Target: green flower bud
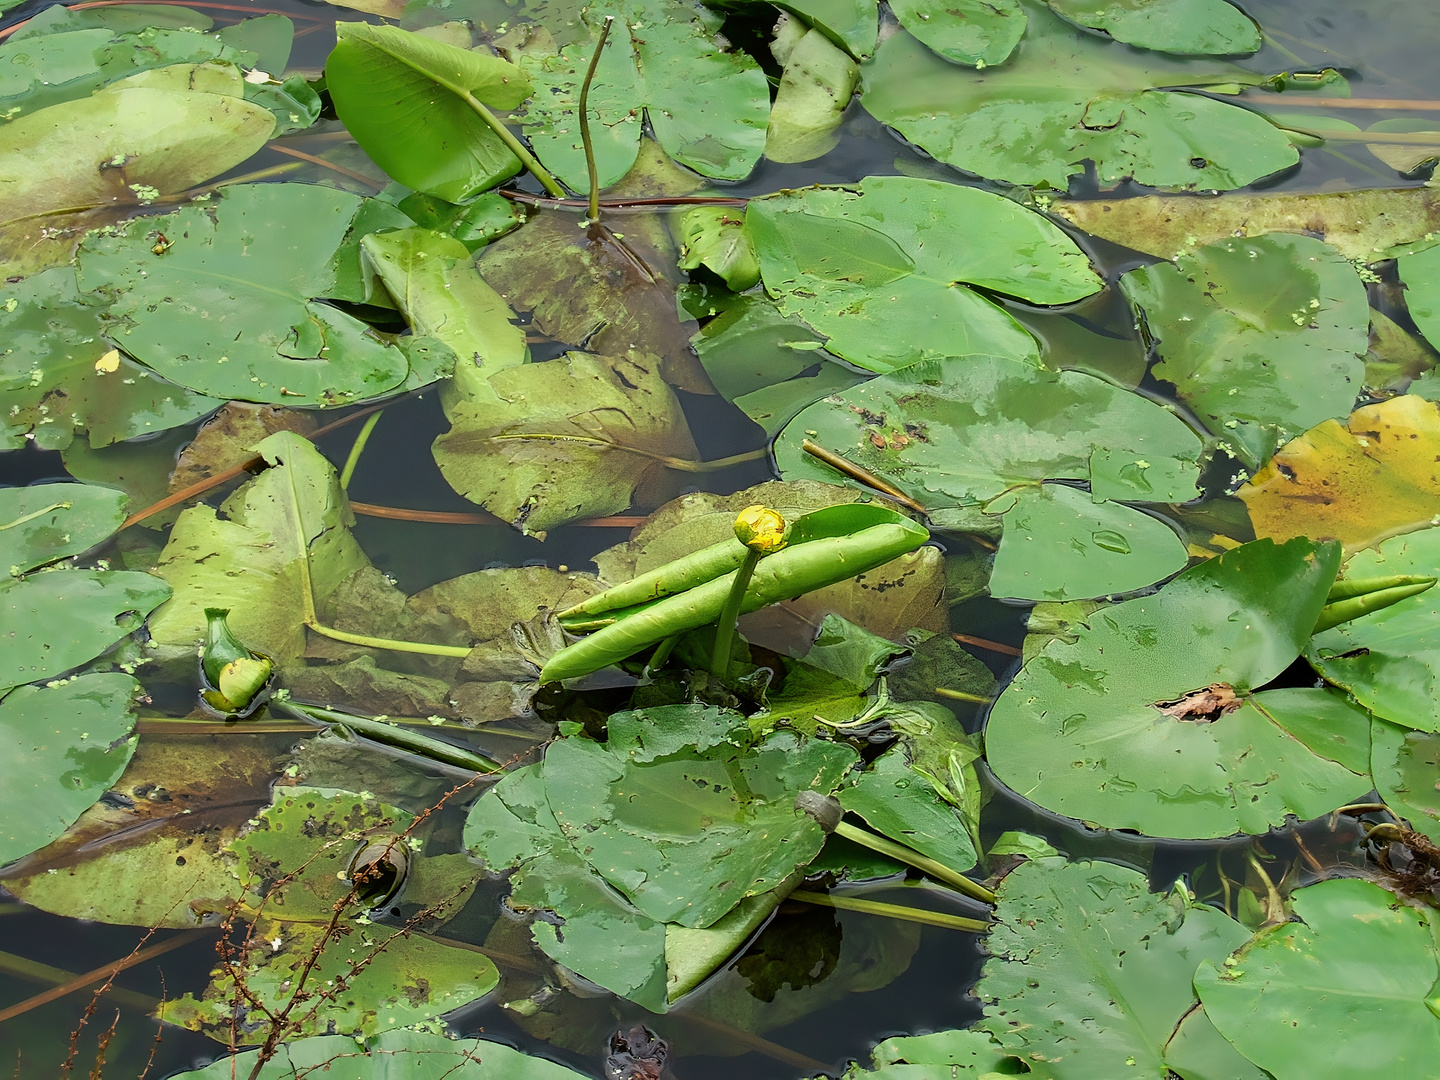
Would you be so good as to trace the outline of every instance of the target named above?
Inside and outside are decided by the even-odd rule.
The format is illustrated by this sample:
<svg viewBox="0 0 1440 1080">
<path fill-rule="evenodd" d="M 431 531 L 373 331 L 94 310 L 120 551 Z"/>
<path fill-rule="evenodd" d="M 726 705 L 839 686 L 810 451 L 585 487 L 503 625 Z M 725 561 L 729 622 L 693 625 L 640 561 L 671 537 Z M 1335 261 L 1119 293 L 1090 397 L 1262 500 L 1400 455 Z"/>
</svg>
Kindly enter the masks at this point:
<svg viewBox="0 0 1440 1080">
<path fill-rule="evenodd" d="M 208 621 L 201 666 L 205 686 L 201 692 L 201 699 L 212 708 L 228 717 L 241 715 L 260 703 L 256 699 L 268 685 L 275 667 L 270 659 L 249 649 L 234 636 L 226 621 L 229 609 L 206 608 L 205 613 Z"/>
</svg>

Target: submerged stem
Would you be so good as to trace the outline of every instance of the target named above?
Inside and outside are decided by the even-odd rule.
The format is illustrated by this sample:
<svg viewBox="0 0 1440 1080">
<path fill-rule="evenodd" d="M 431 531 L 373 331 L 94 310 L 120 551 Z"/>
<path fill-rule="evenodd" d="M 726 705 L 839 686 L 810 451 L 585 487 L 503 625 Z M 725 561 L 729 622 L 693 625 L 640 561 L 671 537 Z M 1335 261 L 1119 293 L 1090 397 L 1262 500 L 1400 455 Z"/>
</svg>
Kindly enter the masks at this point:
<svg viewBox="0 0 1440 1080">
<path fill-rule="evenodd" d="M 908 847 L 841 821 L 834 829 L 834 834 L 919 869 L 942 882 L 973 898 L 992 905 L 997 901 L 995 893 L 983 885 Z"/>
<path fill-rule="evenodd" d="M 358 463 L 359 458 L 368 442 L 370 436 L 384 411 L 382 410 L 371 414 L 367 419 L 355 439 L 339 478 L 339 483 L 342 490 L 348 491 L 348 487 Z"/>
<path fill-rule="evenodd" d="M 274 707 L 309 720 L 329 725 L 339 725 L 379 742 L 444 764 L 479 773 L 492 773 L 501 771 L 502 767 L 472 750 L 446 742 L 379 720 L 293 702 L 273 702 Z"/>
<path fill-rule="evenodd" d="M 877 901 L 813 892 L 805 890 L 796 890 L 788 898 L 811 904 L 877 915 L 946 928 L 978 933 L 984 933 L 990 929 L 991 924 L 986 921 Z"/>
<path fill-rule="evenodd" d="M 599 196 L 598 173 L 591 134 L 588 107 L 589 92 L 614 19 L 614 15 L 606 15 L 597 44 L 582 83 L 578 104 L 581 135 L 588 175 L 589 191 L 588 213 L 589 223 L 599 223 Z"/>
</svg>

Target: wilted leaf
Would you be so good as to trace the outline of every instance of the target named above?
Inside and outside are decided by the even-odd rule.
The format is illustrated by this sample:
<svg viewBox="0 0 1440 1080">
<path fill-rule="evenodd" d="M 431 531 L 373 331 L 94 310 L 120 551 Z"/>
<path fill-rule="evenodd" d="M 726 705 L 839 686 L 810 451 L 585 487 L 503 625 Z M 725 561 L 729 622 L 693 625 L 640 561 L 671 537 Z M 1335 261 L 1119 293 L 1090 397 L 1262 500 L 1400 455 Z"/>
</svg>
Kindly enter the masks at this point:
<svg viewBox="0 0 1440 1080">
<path fill-rule="evenodd" d="M 1257 535 L 1283 541 L 1298 536 L 1339 539 L 1349 552 L 1376 544 L 1386 538 L 1432 525 L 1440 511 L 1440 480 L 1436 476 L 1432 461 L 1440 455 L 1440 407 L 1415 395 L 1407 395 L 1357 409 L 1345 424 L 1329 419 L 1284 446 L 1237 494 L 1246 504 Z"/>
<path fill-rule="evenodd" d="M 348 131 L 387 174 L 406 186 L 457 203 L 516 174 L 522 163 L 478 114 L 471 101 L 501 109 L 515 108 L 531 93 L 530 81 L 519 68 L 486 52 L 463 49 L 392 26 L 374 26 L 364 23 L 337 23 L 337 43 L 326 62 L 326 86 Z"/>
<path fill-rule="evenodd" d="M 1440 774 L 1440 735 L 1391 723 L 1377 717 L 1371 727 L 1371 767 L 1376 789 L 1389 807 L 1399 816 L 1409 821 L 1411 827 L 1433 841 L 1440 841 L 1440 792 L 1436 779 Z"/>
<path fill-rule="evenodd" d="M 340 405 L 379 395 L 403 382 L 409 368 L 403 352 L 377 338 L 365 324 L 316 298 L 331 295 L 343 270 L 331 261 L 365 202 L 355 196 L 324 187 L 289 183 L 232 186 L 213 211 L 193 206 L 168 216 L 138 218 L 112 236 L 92 236 L 82 246 L 78 276 L 83 289 L 99 291 L 113 300 L 107 316 L 127 325 L 116 337 L 134 357 L 181 385 L 220 397 L 289 405 Z"/>
<path fill-rule="evenodd" d="M 81 554 L 112 535 L 124 520 L 127 498 L 124 493 L 110 488 L 82 484 L 48 483 L 0 489 L 0 569 L 18 575 L 67 557 Z"/>
<path fill-rule="evenodd" d="M 1052 11 L 1078 25 L 1105 32 L 1118 41 L 1142 48 L 1182 55 L 1237 55 L 1255 53 L 1262 45 L 1260 30 L 1245 14 L 1225 0 L 1046 0 Z"/>
<path fill-rule="evenodd" d="M 1168 895 L 1150 893 L 1145 875 L 1110 863 L 1043 859 L 1024 864 L 1003 880 L 989 947 L 994 958 L 988 961 L 976 993 L 987 1002 L 985 1019 L 978 1024 L 1004 1049 L 1054 1075 L 1079 1080 L 1112 1080 L 1119 1075 L 1159 1079 L 1168 1075 L 1169 1040 L 1180 1019 L 1197 1006 L 1191 980 L 1198 963 L 1221 960 L 1247 938 L 1245 928 L 1215 908 L 1189 902 L 1182 885 Z M 1229 1077 L 1250 1079 L 1243 1065 Z"/>
<path fill-rule="evenodd" d="M 201 425 L 176 459 L 169 486 L 173 493 L 254 458 L 255 454 L 251 448 L 276 431 L 287 430 L 308 437 L 319 425 L 316 413 L 248 402 L 231 401 L 222 406 L 213 417 Z"/>
<path fill-rule="evenodd" d="M 1150 186 L 1187 190 L 1237 188 L 1296 164 L 1299 155 L 1283 132 L 1260 116 L 1212 99 L 1158 88 L 1258 83 L 1259 77 L 1236 66 L 1216 61 L 1200 62 L 1133 50 L 1066 23 L 1042 7 L 1026 0 L 1029 23 L 1024 46 L 1015 61 L 976 72 L 949 64 L 906 33 L 898 33 L 880 45 L 874 60 L 862 68 L 862 102 L 866 109 L 945 163 L 987 178 L 1066 190 L 1086 159 L 1094 160 L 1099 183 L 1108 187 L 1128 177 Z"/>
<path fill-rule="evenodd" d="M 771 111 L 765 144 L 765 156 L 771 161 L 788 163 L 808 161 L 828 153 L 840 141 L 837 131 L 847 110 L 859 79 L 858 67 L 848 54 L 834 44 L 817 28 L 805 34 L 786 59 L 776 99 Z M 738 292 L 749 286 L 729 282 Z"/>
<path fill-rule="evenodd" d="M 996 701 L 986 732 L 987 759 L 999 780 L 1047 809 L 1109 828 L 1129 828 L 1154 836 L 1201 838 L 1263 832 L 1293 814 L 1305 821 L 1361 796 L 1372 781 L 1344 763 L 1365 764 L 1353 753 L 1368 737 L 1369 716 L 1338 693 L 1313 689 L 1283 689 L 1252 693 L 1288 667 L 1306 643 L 1338 567 L 1339 547 L 1298 539 L 1282 546 L 1259 540 L 1193 567 L 1155 594 L 1098 610 L 1074 630 L 1074 643 L 1056 638 L 1029 662 Z"/>
<path fill-rule="evenodd" d="M 1265 928 L 1223 965 L 1206 956 L 1193 980 L 1209 1018 L 1232 1045 L 1277 1080 L 1309 1080 L 1358 1072 L 1398 1076 L 1425 1071 L 1440 1052 L 1440 1026 L 1430 1005 L 1438 972 L 1431 916 L 1372 883 L 1355 879 L 1322 881 L 1297 890 L 1291 899 L 1297 920 Z"/>
<path fill-rule="evenodd" d="M 488 382 L 500 401 L 463 400 L 451 407 L 451 430 L 435 439 L 434 454 L 441 472 L 456 491 L 527 533 L 543 537 L 548 530 L 580 518 L 610 514 L 630 506 L 637 489 L 662 482 L 669 462 L 693 463 L 698 455 L 677 399 L 658 373 L 656 358 L 634 353 L 624 358 L 571 353 L 561 360 L 504 369 Z"/>
<path fill-rule="evenodd" d="M 885 373 L 923 360 L 989 354 L 1038 361 L 1038 347 L 1007 312 L 959 283 L 1020 297 L 1041 305 L 1079 300 L 1102 287 L 1081 249 L 1045 219 L 1001 197 L 972 188 L 906 177 L 871 177 L 854 189 L 816 188 L 750 201 L 746 220 L 758 252 L 767 292 L 777 298 L 782 313 L 797 315 L 827 337 L 830 351 L 867 369 Z"/>
</svg>

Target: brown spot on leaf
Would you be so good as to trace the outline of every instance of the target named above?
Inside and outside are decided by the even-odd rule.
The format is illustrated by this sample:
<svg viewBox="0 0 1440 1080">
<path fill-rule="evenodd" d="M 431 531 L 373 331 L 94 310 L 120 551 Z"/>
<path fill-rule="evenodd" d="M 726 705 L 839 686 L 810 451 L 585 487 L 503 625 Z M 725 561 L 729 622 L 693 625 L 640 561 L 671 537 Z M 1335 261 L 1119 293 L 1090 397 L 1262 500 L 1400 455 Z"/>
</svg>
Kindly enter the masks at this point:
<svg viewBox="0 0 1440 1080">
<path fill-rule="evenodd" d="M 1205 723 L 1213 722 L 1240 707 L 1243 701 L 1228 684 L 1216 683 L 1202 689 L 1191 692 L 1174 701 L 1157 703 L 1157 707 L 1161 713 L 1174 719 Z"/>
</svg>

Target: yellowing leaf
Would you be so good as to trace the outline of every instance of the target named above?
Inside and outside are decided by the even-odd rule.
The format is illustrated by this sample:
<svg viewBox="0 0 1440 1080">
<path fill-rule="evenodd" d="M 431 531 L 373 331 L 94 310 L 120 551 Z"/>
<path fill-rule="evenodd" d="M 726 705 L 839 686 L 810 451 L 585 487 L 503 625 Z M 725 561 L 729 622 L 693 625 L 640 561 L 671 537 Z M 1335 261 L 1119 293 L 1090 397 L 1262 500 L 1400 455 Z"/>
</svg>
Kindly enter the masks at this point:
<svg viewBox="0 0 1440 1080">
<path fill-rule="evenodd" d="M 117 349 L 110 349 L 95 362 L 95 371 L 99 374 L 114 373 L 119 367 L 119 353 Z"/>
</svg>

